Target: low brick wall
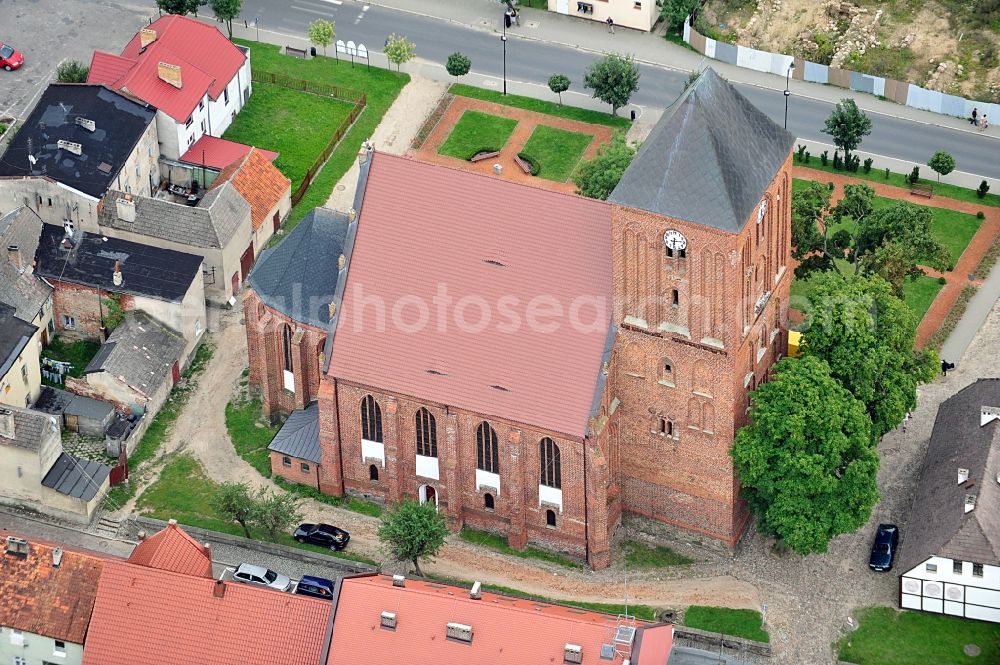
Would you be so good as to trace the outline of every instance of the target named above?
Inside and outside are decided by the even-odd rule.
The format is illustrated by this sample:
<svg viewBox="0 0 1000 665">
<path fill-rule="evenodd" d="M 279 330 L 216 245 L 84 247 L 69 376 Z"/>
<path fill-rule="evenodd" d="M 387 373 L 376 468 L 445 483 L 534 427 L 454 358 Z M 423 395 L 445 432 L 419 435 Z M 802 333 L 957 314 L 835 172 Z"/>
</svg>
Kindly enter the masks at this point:
<svg viewBox="0 0 1000 665">
<path fill-rule="evenodd" d="M 772 649 L 770 644 L 698 629 L 679 625 L 674 626 L 674 642 L 686 646 L 711 650 L 721 647 L 738 654 L 751 654 L 768 657 L 772 656 Z"/>
</svg>

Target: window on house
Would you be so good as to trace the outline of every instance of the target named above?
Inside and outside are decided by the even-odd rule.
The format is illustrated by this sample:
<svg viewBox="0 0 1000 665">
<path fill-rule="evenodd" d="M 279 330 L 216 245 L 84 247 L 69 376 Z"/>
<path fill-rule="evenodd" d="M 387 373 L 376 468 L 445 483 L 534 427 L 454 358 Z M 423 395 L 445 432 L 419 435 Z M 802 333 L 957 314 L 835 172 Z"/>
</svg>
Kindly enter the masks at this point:
<svg viewBox="0 0 1000 665">
<path fill-rule="evenodd" d="M 554 488 L 561 488 L 561 470 L 560 449 L 551 438 L 545 437 L 540 442 L 540 484 Z"/>
<path fill-rule="evenodd" d="M 283 456 L 282 461 L 283 466 L 287 467 L 291 467 L 291 458 L 288 456 Z"/>
<path fill-rule="evenodd" d="M 983 564 L 979 563 L 972 563 L 972 575 L 975 577 L 983 577 Z"/>
<path fill-rule="evenodd" d="M 51 197 L 48 197 L 47 200 L 48 207 L 52 208 L 52 201 Z"/>
<path fill-rule="evenodd" d="M 953 574 L 960 575 L 963 573 L 963 565 L 962 561 L 958 560 L 953 560 Z"/>
<path fill-rule="evenodd" d="M 282 328 L 282 341 L 283 363 L 283 368 L 285 371 L 292 372 L 293 368 L 292 339 L 291 327 L 285 324 Z"/>
<path fill-rule="evenodd" d="M 66 646 L 65 641 L 58 640 L 54 640 L 54 645 L 53 654 L 59 656 L 66 656 Z"/>
<path fill-rule="evenodd" d="M 76 322 L 75 317 L 63 313 L 62 318 L 64 328 L 69 329 L 76 329 Z"/>
<path fill-rule="evenodd" d="M 28 662 L 26 658 L 21 656 L 13 656 L 12 665 L 28 665 Z"/>
<path fill-rule="evenodd" d="M 367 395 L 362 401 L 361 406 L 362 438 L 366 440 L 381 443 L 383 443 L 381 410 L 379 405 L 371 395 Z"/>
<path fill-rule="evenodd" d="M 671 294 L 671 304 L 675 307 L 679 305 L 679 291 L 676 289 L 672 289 Z"/>
<path fill-rule="evenodd" d="M 200 100 L 202 101 L 199 101 L 198 108 L 200 110 L 204 110 L 204 100 Z"/>
<path fill-rule="evenodd" d="M 228 87 L 223 90 L 223 94 L 224 104 L 228 105 L 229 101 L 229 98 Z"/>
<path fill-rule="evenodd" d="M 202 133 L 205 133 L 206 131 L 206 124 L 205 120 L 202 120 L 200 124 L 200 128 Z"/>
<path fill-rule="evenodd" d="M 550 528 L 556 528 L 556 515 L 554 511 L 550 509 L 546 511 L 546 526 Z"/>
<path fill-rule="evenodd" d="M 498 474 L 499 470 L 497 435 L 495 431 L 488 422 L 484 421 L 477 427 L 477 469 L 491 473 Z"/>
<path fill-rule="evenodd" d="M 23 382 L 27 383 L 28 381 L 28 369 L 26 364 L 22 364 L 21 369 L 21 373 Z"/>
<path fill-rule="evenodd" d="M 668 419 L 660 417 L 659 420 L 659 425 L 658 429 L 660 435 L 667 436 L 673 436 L 674 432 L 674 423 Z"/>
<path fill-rule="evenodd" d="M 637 9 L 641 9 L 642 7 L 642 2 L 639 0 L 635 0 L 634 3 L 634 8 Z"/>
<path fill-rule="evenodd" d="M 305 473 L 309 473 L 310 471 L 310 464 L 306 463 L 302 462 L 304 463 L 300 463 L 300 468 L 301 472 Z"/>
<path fill-rule="evenodd" d="M 927 563 L 925 567 L 926 571 L 927 572 L 937 573 L 937 565 L 932 563 Z"/>
<path fill-rule="evenodd" d="M 486 493 L 484 496 L 484 509 L 491 512 L 495 510 L 495 501 L 494 496 L 490 493 Z"/>
<path fill-rule="evenodd" d="M 377 482 L 379 479 L 379 473 L 377 465 L 369 465 L 369 477 L 370 481 Z"/>
<path fill-rule="evenodd" d="M 185 128 L 189 128 L 192 126 L 193 122 L 193 114 L 192 116 L 188 118 L 185 124 Z"/>
<path fill-rule="evenodd" d="M 674 370 L 672 361 L 668 358 L 661 359 L 661 373 L 660 380 L 673 384 L 674 382 Z"/>
<path fill-rule="evenodd" d="M 416 444 L 417 454 L 426 457 L 437 457 L 436 426 L 436 421 L 433 415 L 427 409 L 422 407 L 417 412 L 415 416 L 416 426 Z"/>
<path fill-rule="evenodd" d="M 192 134 L 189 138 L 188 141 L 188 145 L 189 147 L 193 145 L 195 142 L 195 135 Z"/>
</svg>

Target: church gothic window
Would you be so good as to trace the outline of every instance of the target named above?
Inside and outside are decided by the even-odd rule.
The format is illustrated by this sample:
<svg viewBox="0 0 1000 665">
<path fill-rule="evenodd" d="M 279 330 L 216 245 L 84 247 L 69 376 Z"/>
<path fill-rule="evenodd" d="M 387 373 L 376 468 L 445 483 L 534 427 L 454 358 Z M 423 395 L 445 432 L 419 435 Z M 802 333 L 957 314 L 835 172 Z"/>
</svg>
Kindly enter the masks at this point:
<svg viewBox="0 0 1000 665">
<path fill-rule="evenodd" d="M 561 470 L 560 449 L 551 438 L 545 437 L 540 442 L 540 484 L 549 487 L 558 489 L 561 488 Z"/>
<path fill-rule="evenodd" d="M 362 430 L 362 438 L 365 440 L 381 443 L 383 442 L 381 408 L 372 395 L 368 395 L 362 400 L 360 410 Z"/>
<path fill-rule="evenodd" d="M 416 446 L 417 454 L 426 457 L 437 457 L 436 424 L 435 417 L 425 408 L 420 408 L 416 413 L 415 417 L 416 433 Z"/>
<path fill-rule="evenodd" d="M 493 427 L 488 422 L 484 421 L 477 427 L 477 469 L 487 472 L 497 474 L 499 473 L 499 461 L 497 439 L 497 435 Z"/>
</svg>

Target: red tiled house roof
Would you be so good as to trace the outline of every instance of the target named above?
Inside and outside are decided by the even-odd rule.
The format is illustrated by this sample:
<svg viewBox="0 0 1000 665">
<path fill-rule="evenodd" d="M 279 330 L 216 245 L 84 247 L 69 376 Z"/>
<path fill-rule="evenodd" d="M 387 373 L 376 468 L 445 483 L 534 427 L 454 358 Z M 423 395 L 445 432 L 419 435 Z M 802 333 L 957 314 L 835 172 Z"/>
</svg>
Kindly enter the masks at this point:
<svg viewBox="0 0 1000 665">
<path fill-rule="evenodd" d="M 579 609 L 547 604 L 484 592 L 478 600 L 470 598 L 468 589 L 407 579 L 404 588 L 394 587 L 390 576 L 374 576 L 343 578 L 337 596 L 331 646 L 325 665 L 385 664 L 403 662 L 422 665 L 467 665 L 474 663 L 497 665 L 524 665 L 530 663 L 563 663 L 566 644 L 581 646 L 583 665 L 622 665 L 622 655 L 610 660 L 600 659 L 602 644 L 610 643 L 617 623 L 617 617 Z M 657 636 L 666 638 L 651 641 L 647 656 L 634 648 L 631 655 L 644 665 L 665 665 L 670 652 L 672 629 L 668 624 Z M 467 643 L 446 637 L 446 625 L 451 622 L 472 626 L 472 641 Z M 381 616 L 383 611 L 395 613 L 395 629 L 381 627 Z M 639 622 L 634 626 L 641 631 L 659 627 Z"/>
<path fill-rule="evenodd" d="M 218 187 L 228 180 L 250 205 L 251 210 L 252 230 L 257 231 L 267 219 L 269 213 L 289 191 L 291 180 L 285 177 L 270 161 L 264 152 L 253 147 L 242 160 L 234 162 L 221 171 L 211 188 Z"/>
<path fill-rule="evenodd" d="M 175 520 L 170 520 L 166 528 L 142 541 L 137 545 L 128 559 L 130 563 L 189 575 L 213 578 L 211 552 L 208 547 L 199 543 L 178 526 Z"/>
<path fill-rule="evenodd" d="M 180 161 L 214 169 L 221 170 L 246 156 L 251 149 L 250 146 L 205 134 L 201 137 L 180 157 Z M 257 148 L 269 161 L 273 161 L 279 153 Z"/>
<path fill-rule="evenodd" d="M 0 553 L 0 625 L 72 643 L 82 644 L 86 636 L 97 594 L 100 575 L 108 560 L 88 553 L 62 548 L 62 556 L 58 566 L 54 565 L 53 552 L 58 546 L 30 539 L 28 556 Z M 4 546 L 7 535 L 16 535 L 5 531 L 0 546 Z"/>
<path fill-rule="evenodd" d="M 612 315 L 611 236 L 611 206 L 601 201 L 549 191 L 498 179 L 376 152 L 372 156 L 349 265 L 339 327 L 334 338 L 329 374 L 334 377 L 480 413 L 505 418 L 578 437 L 586 433 Z M 362 304 L 378 297 L 390 313 L 396 303 L 420 299 L 431 311 L 428 324 L 412 330 L 417 307 L 401 307 L 408 320 L 378 329 L 376 308 Z M 473 325 L 458 329 L 456 304 L 468 297 L 487 303 L 492 317 L 484 330 Z M 528 303 L 543 298 L 546 312 L 560 306 L 564 315 L 538 317 L 546 325 L 528 326 Z M 434 302 L 442 286 L 453 304 L 445 313 L 443 331 Z M 512 300 L 520 323 L 512 333 L 502 308 Z M 464 318 L 474 324 L 481 320 L 481 308 L 467 306 Z M 567 314 L 576 303 L 582 326 L 573 326 Z M 551 322 L 559 325 L 555 331 L 545 329 Z"/>
</svg>

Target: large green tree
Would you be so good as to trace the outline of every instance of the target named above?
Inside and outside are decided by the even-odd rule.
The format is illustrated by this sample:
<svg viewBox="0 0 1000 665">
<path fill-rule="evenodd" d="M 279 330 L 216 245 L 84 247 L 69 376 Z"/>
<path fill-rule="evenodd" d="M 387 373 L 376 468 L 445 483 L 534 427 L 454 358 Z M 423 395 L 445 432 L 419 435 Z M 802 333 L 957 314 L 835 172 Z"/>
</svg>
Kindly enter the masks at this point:
<svg viewBox="0 0 1000 665">
<path fill-rule="evenodd" d="M 865 524 L 878 497 L 876 479 L 879 463 L 871 433 L 871 423 L 862 405 L 832 377 L 826 362 L 814 356 L 806 356 L 800 359 L 784 358 L 775 367 L 775 377 L 752 392 L 751 423 L 738 431 L 731 451 L 745 497 L 756 515 L 761 529 L 779 536 L 791 549 L 800 554 L 825 552 L 831 537 L 855 530 Z"/>
<path fill-rule="evenodd" d="M 914 351 L 916 318 L 911 309 L 895 295 L 889 283 L 877 276 L 846 277 L 833 272 L 815 277 L 809 295 L 809 326 L 804 335 L 803 351 L 806 356 L 820 358 L 829 366 L 831 375 L 863 405 L 872 421 L 873 436 L 880 437 L 900 424 L 907 412 L 916 406 L 916 385 L 934 378 L 937 360 L 932 351 Z"/>
<path fill-rule="evenodd" d="M 216 18 L 221 21 L 226 25 L 229 39 L 232 40 L 233 36 L 232 24 L 234 19 L 239 16 L 243 5 L 243 0 L 209 0 L 210 6 Z"/>
<path fill-rule="evenodd" d="M 256 526 L 265 531 L 272 542 L 278 542 L 280 534 L 289 532 L 302 518 L 302 514 L 299 508 L 300 500 L 292 494 L 282 491 L 273 491 L 269 492 L 262 488 L 255 498 L 255 504 L 251 522 Z"/>
<path fill-rule="evenodd" d="M 584 88 L 593 90 L 593 97 L 611 105 L 613 115 L 617 115 L 617 110 L 629 103 L 632 94 L 639 89 L 639 69 L 634 57 L 611 53 L 598 60 L 591 63 L 586 70 L 584 78 Z"/>
<path fill-rule="evenodd" d="M 628 144 L 623 132 L 616 132 L 611 141 L 599 148 L 597 153 L 593 159 L 582 162 L 577 168 L 573 176 L 573 180 L 577 187 L 577 193 L 581 195 L 602 200 L 606 200 L 618 183 L 631 162 L 636 152 L 636 148 Z"/>
<path fill-rule="evenodd" d="M 701 5 L 704 0 L 661 0 L 660 5 L 660 15 L 664 21 L 669 30 L 676 29 L 681 26 L 688 16 L 696 11 Z"/>
<path fill-rule="evenodd" d="M 849 164 L 852 151 L 856 150 L 863 138 L 871 133 L 872 127 L 872 121 L 863 111 L 859 109 L 853 99 L 847 98 L 839 102 L 826 120 L 823 132 L 832 136 L 835 145 L 844 151 L 844 161 Z"/>
<path fill-rule="evenodd" d="M 185 15 L 197 12 L 198 7 L 205 5 L 208 0 L 156 0 L 157 7 L 164 13 L 172 14 Z"/>
<path fill-rule="evenodd" d="M 257 510 L 257 498 L 255 494 L 246 483 L 239 483 L 227 482 L 220 485 L 212 498 L 212 505 L 217 514 L 228 521 L 235 522 L 242 528 L 247 538 L 252 538 L 250 528 Z"/>
<path fill-rule="evenodd" d="M 448 532 L 444 517 L 436 511 L 436 506 L 431 503 L 421 504 L 412 500 L 406 500 L 383 515 L 378 536 L 394 558 L 401 561 L 412 561 L 417 575 L 424 576 L 418 563 L 421 558 L 435 555 L 443 544 Z"/>
</svg>

